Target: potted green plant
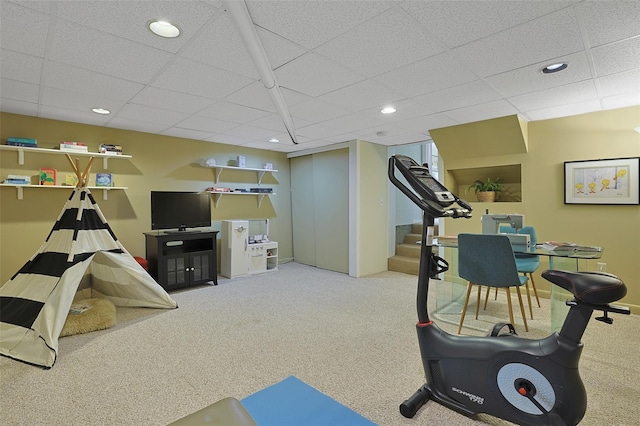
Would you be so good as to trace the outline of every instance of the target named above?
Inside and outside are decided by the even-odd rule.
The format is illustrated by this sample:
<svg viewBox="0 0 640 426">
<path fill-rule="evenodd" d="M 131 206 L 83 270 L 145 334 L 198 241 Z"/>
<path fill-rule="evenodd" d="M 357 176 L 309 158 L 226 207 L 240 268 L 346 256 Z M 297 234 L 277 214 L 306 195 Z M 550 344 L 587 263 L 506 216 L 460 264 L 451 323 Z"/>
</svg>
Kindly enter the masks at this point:
<svg viewBox="0 0 640 426">
<path fill-rule="evenodd" d="M 477 180 L 472 184 L 468 187 L 466 191 L 472 190 L 473 189 L 477 197 L 478 201 L 487 202 L 492 202 L 496 200 L 498 193 L 504 191 L 504 186 L 499 177 L 492 181 L 490 177 L 485 180 L 487 181 Z"/>
</svg>

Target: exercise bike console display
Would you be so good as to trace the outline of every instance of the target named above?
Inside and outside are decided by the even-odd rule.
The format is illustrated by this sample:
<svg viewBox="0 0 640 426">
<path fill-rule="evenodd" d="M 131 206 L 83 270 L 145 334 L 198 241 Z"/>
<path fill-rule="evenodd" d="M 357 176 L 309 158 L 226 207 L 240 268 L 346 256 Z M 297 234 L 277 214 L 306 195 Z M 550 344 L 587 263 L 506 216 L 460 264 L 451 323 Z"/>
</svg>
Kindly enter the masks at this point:
<svg viewBox="0 0 640 426">
<path fill-rule="evenodd" d="M 454 336 L 441 329 L 429 319 L 427 305 L 429 278 L 439 271 L 439 258 L 432 253 L 433 226 L 435 217 L 470 218 L 472 213 L 471 206 L 449 191 L 429 174 L 428 168 L 405 156 L 395 155 L 389 159 L 388 175 L 392 183 L 423 211 L 423 226 L 417 296 L 418 322 L 416 326 L 426 383 L 400 406 L 400 413 L 410 419 L 429 399 L 469 416 L 484 413 L 521 425 L 577 425 L 585 415 L 587 404 L 586 390 L 578 372 L 578 365 L 583 346 L 580 341 L 594 310 L 604 312 L 604 316 L 595 318 L 606 324 L 613 323 L 608 313 L 630 314 L 629 308 L 609 304 L 626 296 L 626 286 L 619 278 L 611 274 L 595 272 L 543 271 L 542 277 L 573 294 L 573 299 L 566 302 L 570 308 L 560 331 L 542 339 L 524 339 L 513 333 L 503 336 Z M 395 177 L 395 169 L 402 173 L 412 190 Z"/>
</svg>

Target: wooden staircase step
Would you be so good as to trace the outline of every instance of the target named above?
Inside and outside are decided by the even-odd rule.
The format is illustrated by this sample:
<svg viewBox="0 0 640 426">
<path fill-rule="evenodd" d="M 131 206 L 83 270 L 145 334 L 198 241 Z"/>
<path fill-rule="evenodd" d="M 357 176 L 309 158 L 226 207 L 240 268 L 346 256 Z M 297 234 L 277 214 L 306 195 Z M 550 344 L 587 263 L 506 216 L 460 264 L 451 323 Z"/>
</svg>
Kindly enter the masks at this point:
<svg viewBox="0 0 640 426">
<path fill-rule="evenodd" d="M 401 256 L 415 258 L 419 258 L 421 249 L 420 245 L 416 244 L 409 244 L 403 243 L 405 244 L 398 244 L 396 247 L 396 255 Z"/>
<path fill-rule="evenodd" d="M 420 262 L 418 258 L 409 257 L 401 256 L 396 255 L 388 259 L 388 270 L 393 271 L 400 272 L 417 276 L 419 272 L 419 268 Z"/>
<path fill-rule="evenodd" d="M 417 234 L 409 233 L 410 234 L 406 234 L 404 238 L 404 243 L 407 244 L 413 244 L 417 245 L 416 243 L 419 241 L 421 241 L 422 236 L 421 234 Z"/>
</svg>

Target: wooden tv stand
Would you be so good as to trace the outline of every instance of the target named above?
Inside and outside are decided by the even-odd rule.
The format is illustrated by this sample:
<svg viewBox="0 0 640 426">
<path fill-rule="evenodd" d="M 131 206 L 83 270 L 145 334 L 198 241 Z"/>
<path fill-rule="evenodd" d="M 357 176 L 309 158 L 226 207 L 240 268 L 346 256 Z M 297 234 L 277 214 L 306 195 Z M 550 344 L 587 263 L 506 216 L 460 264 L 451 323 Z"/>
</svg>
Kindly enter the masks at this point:
<svg viewBox="0 0 640 426">
<path fill-rule="evenodd" d="M 168 290 L 198 285 L 209 282 L 217 286 L 217 266 L 216 241 L 218 231 L 186 232 L 144 232 L 146 243 L 146 256 L 149 266 L 149 271 L 152 277 L 164 288 Z"/>
</svg>

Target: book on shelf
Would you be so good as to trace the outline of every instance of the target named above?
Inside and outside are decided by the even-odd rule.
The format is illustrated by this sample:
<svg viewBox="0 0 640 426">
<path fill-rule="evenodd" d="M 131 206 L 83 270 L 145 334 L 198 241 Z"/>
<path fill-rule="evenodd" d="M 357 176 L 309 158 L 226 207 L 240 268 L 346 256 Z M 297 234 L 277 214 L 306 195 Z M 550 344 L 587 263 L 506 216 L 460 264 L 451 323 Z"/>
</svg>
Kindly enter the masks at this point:
<svg viewBox="0 0 640 426">
<path fill-rule="evenodd" d="M 65 177 L 65 185 L 68 186 L 76 186 L 78 183 L 78 178 L 76 174 L 74 173 L 67 173 Z"/>
<path fill-rule="evenodd" d="M 541 244 L 536 245 L 543 249 L 551 251 L 572 251 L 576 252 L 580 251 L 585 252 L 602 252 L 602 247 L 593 246 L 579 245 L 574 243 L 568 242 L 548 241 Z"/>
<path fill-rule="evenodd" d="M 211 192 L 218 192 L 220 193 L 231 192 L 231 189 L 227 187 L 209 187 L 204 191 Z"/>
<path fill-rule="evenodd" d="M 47 186 L 55 186 L 56 184 L 57 170 L 50 168 L 41 168 L 39 172 L 39 184 Z"/>
<path fill-rule="evenodd" d="M 108 173 L 97 173 L 96 176 L 96 186 L 101 187 L 112 187 L 113 183 L 112 174 Z"/>
<path fill-rule="evenodd" d="M 59 148 L 61 151 L 76 152 L 88 152 L 88 148 L 86 144 L 78 142 L 73 142 L 63 141 L 65 142 L 60 143 Z"/>
<path fill-rule="evenodd" d="M 31 177 L 26 175 L 17 175 L 9 174 L 5 180 L 1 183 L 7 184 L 18 185 L 29 185 L 31 182 Z"/>
<path fill-rule="evenodd" d="M 33 148 L 37 147 L 37 140 L 32 138 L 31 138 L 8 137 L 6 141 L 6 145 L 15 146 L 29 147 L 33 147 Z"/>
<path fill-rule="evenodd" d="M 99 147 L 99 152 L 103 154 L 110 155 L 122 155 L 122 146 L 118 145 L 108 144 L 100 144 Z"/>
</svg>

